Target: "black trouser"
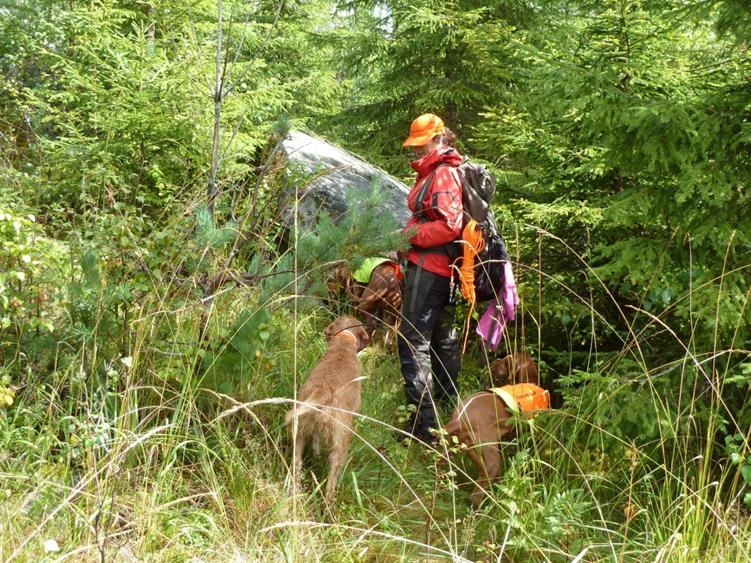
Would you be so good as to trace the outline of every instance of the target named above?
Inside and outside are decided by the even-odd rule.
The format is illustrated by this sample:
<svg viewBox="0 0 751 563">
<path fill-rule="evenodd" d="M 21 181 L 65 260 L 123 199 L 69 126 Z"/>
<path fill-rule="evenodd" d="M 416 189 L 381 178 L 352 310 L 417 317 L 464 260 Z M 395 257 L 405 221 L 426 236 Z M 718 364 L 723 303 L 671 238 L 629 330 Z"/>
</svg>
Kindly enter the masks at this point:
<svg viewBox="0 0 751 563">
<path fill-rule="evenodd" d="M 429 427 L 435 427 L 436 415 L 434 401 L 449 401 L 457 396 L 456 380 L 460 369 L 461 360 L 458 335 L 453 323 L 455 314 L 451 299 L 450 279 L 430 272 L 410 263 L 407 269 L 398 348 L 407 402 L 417 407 L 411 429 L 417 437 L 425 437 Z"/>
</svg>

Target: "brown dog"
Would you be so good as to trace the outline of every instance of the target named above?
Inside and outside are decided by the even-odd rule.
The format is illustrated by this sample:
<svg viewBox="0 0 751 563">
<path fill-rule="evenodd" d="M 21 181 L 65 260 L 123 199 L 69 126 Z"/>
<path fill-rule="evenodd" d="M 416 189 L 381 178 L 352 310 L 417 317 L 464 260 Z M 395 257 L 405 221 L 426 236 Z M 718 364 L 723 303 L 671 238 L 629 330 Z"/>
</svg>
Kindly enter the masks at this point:
<svg viewBox="0 0 751 563">
<path fill-rule="evenodd" d="M 365 286 L 356 283 L 353 287 L 353 295 L 358 304 L 357 308 L 367 319 L 368 324 L 374 324 L 378 319 L 388 327 L 385 339 L 386 345 L 390 345 L 390 336 L 397 333 L 398 329 L 402 302 L 402 294 L 398 266 L 393 262 L 386 262 L 376 267 L 373 271 L 369 283 Z"/>
<path fill-rule="evenodd" d="M 330 502 L 334 500 L 338 476 L 341 471 L 351 437 L 353 416 L 360 411 L 361 400 L 360 396 L 362 367 L 356 354 L 369 343 L 369 336 L 360 321 L 350 316 L 343 316 L 338 318 L 327 327 L 324 333 L 328 340 L 328 349 L 303 385 L 298 394 L 298 403 L 285 416 L 293 446 L 294 456 L 294 485 L 299 491 L 303 452 L 306 442 L 310 438 L 315 452 L 319 455 L 321 439 L 325 442 L 328 450 L 329 473 L 324 496 Z"/>
<path fill-rule="evenodd" d="M 328 284 L 331 294 L 344 293 L 350 295 L 355 302 L 358 315 L 363 318 L 373 333 L 379 321 L 383 323 L 388 327 L 385 339 L 387 347 L 391 343 L 392 337 L 398 330 L 402 300 L 400 277 L 397 262 L 389 261 L 375 267 L 367 284 L 360 283 L 355 280 L 347 264 L 338 266 Z"/>
<path fill-rule="evenodd" d="M 500 442 L 505 436 L 512 437 L 515 427 L 511 421 L 512 413 L 509 407 L 499 395 L 491 391 L 483 391 L 473 395 L 460 403 L 454 412 L 451 421 L 444 427 L 444 431 L 452 436 L 456 436 L 461 443 L 466 445 L 468 454 L 478 469 L 477 484 L 470 497 L 473 506 L 478 507 L 484 498 L 486 489 L 499 474 L 501 462 Z M 527 381 L 517 387 L 539 390 L 547 395 L 547 405 L 549 405 L 549 394 L 537 386 L 537 369 L 531 357 L 525 353 L 519 353 L 516 359 L 509 356 L 495 363 L 494 380 L 496 375 L 505 379 L 497 381 L 496 385 L 511 383 L 508 379 L 508 373 L 518 377 L 520 368 L 524 366 L 524 373 Z"/>
<path fill-rule="evenodd" d="M 492 381 L 494 386 L 499 386 L 508 384 L 529 383 L 538 385 L 538 371 L 535 363 L 531 356 L 525 352 L 514 352 L 514 353 L 493 362 L 490 368 Z"/>
</svg>

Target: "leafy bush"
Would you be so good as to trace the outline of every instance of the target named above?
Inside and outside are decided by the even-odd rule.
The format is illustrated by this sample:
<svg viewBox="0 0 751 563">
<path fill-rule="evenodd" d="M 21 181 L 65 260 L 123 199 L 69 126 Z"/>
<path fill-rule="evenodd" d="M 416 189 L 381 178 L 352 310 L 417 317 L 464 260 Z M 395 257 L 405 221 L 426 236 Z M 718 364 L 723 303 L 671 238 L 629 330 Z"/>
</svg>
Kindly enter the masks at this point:
<svg viewBox="0 0 751 563">
<path fill-rule="evenodd" d="M 0 358 L 6 366 L 16 363 L 16 370 L 22 370 L 21 363 L 27 359 L 25 347 L 33 341 L 54 332 L 60 319 L 60 306 L 65 296 L 61 288 L 71 269 L 67 246 L 46 236 L 36 223 L 35 215 L 21 215 L 4 206 L 0 210 L 0 340 Z"/>
</svg>

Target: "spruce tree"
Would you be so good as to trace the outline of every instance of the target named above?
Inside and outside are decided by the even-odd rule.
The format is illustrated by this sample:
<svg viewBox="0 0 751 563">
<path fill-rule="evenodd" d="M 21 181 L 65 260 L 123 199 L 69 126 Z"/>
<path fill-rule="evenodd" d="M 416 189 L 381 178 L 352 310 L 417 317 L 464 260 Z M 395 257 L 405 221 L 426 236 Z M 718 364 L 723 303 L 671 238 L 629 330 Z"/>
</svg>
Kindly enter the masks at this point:
<svg viewBox="0 0 751 563">
<path fill-rule="evenodd" d="M 475 133 L 485 158 L 499 162 L 506 187 L 498 193 L 522 213 L 520 219 L 555 233 L 585 257 L 611 295 L 601 290 L 598 309 L 616 323 L 626 306 L 646 309 L 638 324 L 662 335 L 659 350 L 679 351 L 684 341 L 705 350 L 746 339 L 751 310 L 744 305 L 748 275 L 751 202 L 744 187 L 749 176 L 748 135 L 742 124 L 747 95 L 739 86 L 749 67 L 748 57 L 728 40 L 716 41 L 710 21 L 695 13 L 676 12 L 670 4 L 611 1 L 571 9 L 542 33 L 529 33 L 517 44 L 521 54 L 526 54 L 527 66 L 515 69 L 516 92 L 491 110 Z M 543 268 L 561 278 L 582 296 L 588 293 L 587 285 L 600 283 L 577 261 L 567 249 L 550 238 L 543 242 Z M 650 315 L 657 314 L 677 332 L 677 339 L 666 334 Z M 559 298 L 565 302 L 573 300 L 563 292 Z M 555 295 L 555 282 L 545 285 Z"/>
<path fill-rule="evenodd" d="M 461 142 L 467 144 L 465 134 L 480 118 L 479 114 L 486 106 L 499 98 L 509 81 L 508 63 L 511 55 L 510 45 L 515 29 L 533 19 L 533 10 L 524 2 L 498 2 L 485 3 L 462 0 L 443 2 L 420 0 L 416 2 L 352 2 L 347 4 L 348 10 L 340 13 L 340 24 L 330 36 L 337 41 L 341 55 L 341 76 L 351 84 L 351 95 L 345 102 L 342 112 L 333 122 L 339 135 L 345 142 L 394 171 L 405 170 L 405 162 L 399 150 L 411 122 L 417 115 L 428 112 L 441 115 L 447 125 L 457 133 Z"/>
</svg>

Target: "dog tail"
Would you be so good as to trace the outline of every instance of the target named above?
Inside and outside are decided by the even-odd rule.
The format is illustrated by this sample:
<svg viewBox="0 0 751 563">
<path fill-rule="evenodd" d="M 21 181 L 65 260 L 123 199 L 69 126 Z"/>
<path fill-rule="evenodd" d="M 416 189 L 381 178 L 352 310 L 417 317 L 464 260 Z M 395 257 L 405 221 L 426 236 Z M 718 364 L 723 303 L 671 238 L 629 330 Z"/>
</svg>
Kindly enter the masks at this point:
<svg viewBox="0 0 751 563">
<path fill-rule="evenodd" d="M 316 413 L 319 409 L 314 406 L 307 403 L 298 403 L 289 410 L 284 416 L 284 425 L 290 425 L 295 418 L 295 417 L 300 418 L 310 413 Z"/>
<path fill-rule="evenodd" d="M 285 421 L 285 425 L 290 425 L 293 421 L 295 416 L 299 418 L 309 413 L 314 412 L 316 409 L 310 405 L 305 403 L 300 404 L 296 404 L 291 410 L 286 413 L 284 421 Z"/>
</svg>

